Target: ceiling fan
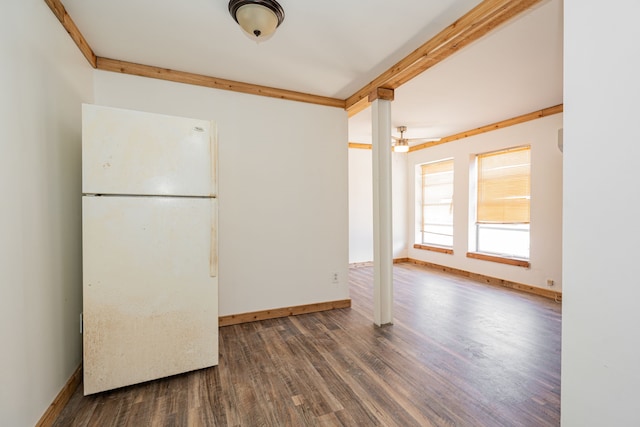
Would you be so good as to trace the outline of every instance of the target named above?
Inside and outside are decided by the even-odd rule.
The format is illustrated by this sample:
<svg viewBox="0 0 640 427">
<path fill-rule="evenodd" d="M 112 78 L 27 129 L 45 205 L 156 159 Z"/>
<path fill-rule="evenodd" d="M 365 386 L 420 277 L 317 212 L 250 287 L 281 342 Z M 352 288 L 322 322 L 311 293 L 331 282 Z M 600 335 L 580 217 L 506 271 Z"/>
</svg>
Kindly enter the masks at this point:
<svg viewBox="0 0 640 427">
<path fill-rule="evenodd" d="M 438 141 L 442 138 L 404 138 L 404 134 L 407 130 L 407 126 L 398 126 L 397 129 L 400 134 L 400 137 L 392 136 L 392 146 L 394 152 L 408 152 L 409 148 L 409 141 L 421 142 Z"/>
</svg>

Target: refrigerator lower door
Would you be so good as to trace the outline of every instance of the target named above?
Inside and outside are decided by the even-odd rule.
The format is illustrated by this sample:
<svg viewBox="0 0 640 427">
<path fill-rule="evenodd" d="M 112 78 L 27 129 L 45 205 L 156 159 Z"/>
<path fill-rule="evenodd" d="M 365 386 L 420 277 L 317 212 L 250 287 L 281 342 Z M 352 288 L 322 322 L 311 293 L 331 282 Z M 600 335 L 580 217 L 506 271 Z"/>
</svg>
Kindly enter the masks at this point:
<svg viewBox="0 0 640 427">
<path fill-rule="evenodd" d="M 218 361 L 218 295 L 215 252 L 216 200 L 207 198 L 101 197 L 84 196 L 83 201 L 83 321 L 84 391 L 85 395 L 216 365 Z"/>
</svg>

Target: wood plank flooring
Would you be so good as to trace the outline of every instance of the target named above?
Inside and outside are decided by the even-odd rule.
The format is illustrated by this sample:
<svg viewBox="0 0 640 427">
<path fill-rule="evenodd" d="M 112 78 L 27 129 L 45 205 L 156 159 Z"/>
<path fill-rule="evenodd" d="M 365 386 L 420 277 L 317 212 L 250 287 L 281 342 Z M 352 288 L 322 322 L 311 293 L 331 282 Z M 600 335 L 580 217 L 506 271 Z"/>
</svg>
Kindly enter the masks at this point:
<svg viewBox="0 0 640 427">
<path fill-rule="evenodd" d="M 552 300 L 476 283 L 470 280 L 410 264 L 396 264 L 394 268 L 395 320 L 392 326 L 377 328 L 372 323 L 372 267 L 350 268 L 351 308 L 236 325 L 220 328 L 220 365 L 216 367 L 85 397 L 80 386 L 58 418 L 56 426 L 438 426 L 560 426 L 560 382 L 561 306 Z"/>
</svg>

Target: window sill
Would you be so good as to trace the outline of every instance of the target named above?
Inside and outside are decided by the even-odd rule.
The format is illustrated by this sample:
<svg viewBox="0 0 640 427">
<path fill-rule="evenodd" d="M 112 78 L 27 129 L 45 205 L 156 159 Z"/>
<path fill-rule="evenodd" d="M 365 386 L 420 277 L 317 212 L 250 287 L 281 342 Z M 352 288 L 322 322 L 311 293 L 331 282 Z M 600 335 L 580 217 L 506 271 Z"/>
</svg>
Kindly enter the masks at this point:
<svg viewBox="0 0 640 427">
<path fill-rule="evenodd" d="M 530 268 L 530 262 L 524 259 L 503 257 L 481 253 L 473 252 L 469 252 L 465 255 L 469 258 L 477 259 L 481 260 L 494 262 L 516 266 Z"/>
<path fill-rule="evenodd" d="M 419 244 L 415 244 L 414 243 L 413 248 L 431 251 L 448 254 L 453 254 L 453 250 L 449 248 L 427 245 Z"/>
</svg>

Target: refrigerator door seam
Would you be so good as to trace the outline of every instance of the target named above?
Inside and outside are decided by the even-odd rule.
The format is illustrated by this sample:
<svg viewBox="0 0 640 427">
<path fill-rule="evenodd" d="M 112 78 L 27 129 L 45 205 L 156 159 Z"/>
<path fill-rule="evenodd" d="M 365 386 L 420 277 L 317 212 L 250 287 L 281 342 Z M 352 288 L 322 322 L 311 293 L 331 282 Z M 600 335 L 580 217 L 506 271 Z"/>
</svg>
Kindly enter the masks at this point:
<svg viewBox="0 0 640 427">
<path fill-rule="evenodd" d="M 215 198 L 211 196 L 189 195 L 165 195 L 143 194 L 103 194 L 87 193 L 83 193 L 82 196 L 87 197 L 125 197 L 148 198 L 169 198 L 192 199 L 210 199 Z"/>
</svg>

